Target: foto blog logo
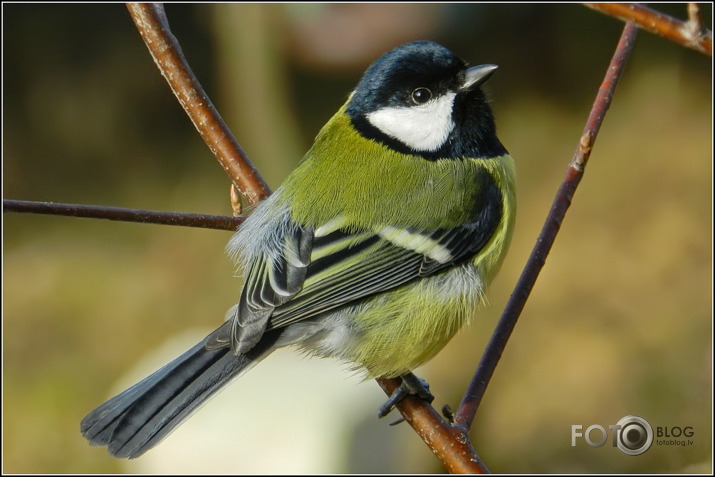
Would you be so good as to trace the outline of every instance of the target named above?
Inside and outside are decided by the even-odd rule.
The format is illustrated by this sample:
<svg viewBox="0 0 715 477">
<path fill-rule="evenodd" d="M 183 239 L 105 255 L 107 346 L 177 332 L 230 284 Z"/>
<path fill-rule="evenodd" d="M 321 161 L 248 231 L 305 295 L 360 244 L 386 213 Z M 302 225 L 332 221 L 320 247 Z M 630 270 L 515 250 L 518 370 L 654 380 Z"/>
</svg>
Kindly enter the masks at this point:
<svg viewBox="0 0 715 477">
<path fill-rule="evenodd" d="M 654 435 L 653 428 L 647 420 L 639 416 L 629 415 L 619 420 L 617 424 L 608 426 L 612 436 L 612 446 L 616 447 L 624 453 L 628 455 L 636 456 L 644 453 L 652 446 Z M 571 445 L 576 447 L 576 442 L 578 438 L 583 438 L 591 447 L 601 447 L 608 441 L 609 433 L 603 426 L 595 424 L 588 427 L 584 431 L 582 425 L 572 425 L 571 440 Z"/>
</svg>

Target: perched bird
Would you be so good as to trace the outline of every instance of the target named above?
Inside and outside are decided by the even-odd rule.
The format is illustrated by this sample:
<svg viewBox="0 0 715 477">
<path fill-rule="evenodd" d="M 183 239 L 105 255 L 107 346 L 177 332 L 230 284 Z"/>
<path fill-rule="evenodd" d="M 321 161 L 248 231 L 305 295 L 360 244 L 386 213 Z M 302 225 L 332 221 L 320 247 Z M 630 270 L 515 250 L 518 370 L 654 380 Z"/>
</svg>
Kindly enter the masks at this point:
<svg viewBox="0 0 715 477">
<path fill-rule="evenodd" d="M 514 162 L 497 137 L 492 112 L 480 86 L 495 72 L 496 65 L 469 66 L 449 50 L 435 42 L 421 41 L 402 45 L 383 55 L 371 65 L 345 103 L 318 134 L 311 149 L 279 189 L 258 206 L 228 243 L 227 250 L 247 275 L 238 305 L 229 310 L 227 321 L 190 350 L 129 389 L 99 406 L 82 420 L 81 431 L 92 445 L 106 445 L 113 456 L 135 458 L 155 446 L 210 396 L 278 348 L 292 344 L 316 356 L 340 358 L 369 377 L 396 377 L 405 375 L 440 351 L 483 301 L 486 288 L 499 269 L 510 241 L 515 217 Z"/>
</svg>

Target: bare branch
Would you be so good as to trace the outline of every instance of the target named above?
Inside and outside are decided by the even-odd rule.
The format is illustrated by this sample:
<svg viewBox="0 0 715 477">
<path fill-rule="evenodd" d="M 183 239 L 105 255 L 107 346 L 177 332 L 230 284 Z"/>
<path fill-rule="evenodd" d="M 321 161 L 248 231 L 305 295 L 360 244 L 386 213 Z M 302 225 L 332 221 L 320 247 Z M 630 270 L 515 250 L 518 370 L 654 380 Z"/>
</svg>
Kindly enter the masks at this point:
<svg viewBox="0 0 715 477">
<path fill-rule="evenodd" d="M 700 9 L 698 3 L 688 3 L 687 12 L 688 10 L 688 23 L 692 24 L 692 29 L 696 32 L 702 32 L 704 27 L 703 27 L 700 13 Z"/>
<path fill-rule="evenodd" d="M 690 31 L 690 35 L 697 37 L 704 35 L 707 31 L 703 25 L 700 10 L 698 3 L 688 3 L 688 18 L 687 27 Z"/>
<path fill-rule="evenodd" d="M 10 212 L 42 214 L 113 220 L 120 221 L 204 228 L 222 230 L 235 231 L 246 217 L 229 217 L 212 215 L 154 211 L 91 205 L 83 205 L 11 200 L 3 199 L 3 213 Z"/>
<path fill-rule="evenodd" d="M 127 3 L 127 7 L 137 28 L 162 74 L 203 139 L 238 189 L 251 205 L 255 205 L 270 194 L 270 190 L 249 160 L 247 156 L 222 119 L 193 73 L 185 58 L 178 42 L 171 32 L 162 4 Z"/>
<path fill-rule="evenodd" d="M 692 5 L 698 5 L 689 3 L 689 22 L 684 22 L 656 11 L 640 4 L 628 3 L 584 3 L 585 6 L 605 14 L 627 21 L 632 21 L 639 27 L 682 45 L 708 55 L 712 56 L 712 31 L 703 28 L 698 15 L 694 14 Z"/>
<path fill-rule="evenodd" d="M 467 428 L 463 426 L 447 423 L 428 402 L 413 396 L 408 396 L 399 402 L 396 406 L 406 421 L 424 441 L 450 473 L 484 474 L 490 472 L 472 447 Z M 401 382 L 399 378 L 388 379 L 382 378 L 376 380 L 387 395 L 391 395 Z"/>
<path fill-rule="evenodd" d="M 604 79 L 600 87 L 574 155 L 567 169 L 566 176 L 557 193 L 551 209 L 522 274 L 486 349 L 484 355 L 456 413 L 455 422 L 470 428 L 480 403 L 504 349 L 550 250 L 582 176 L 593 146 L 625 64 L 633 48 L 637 30 L 633 22 L 627 22 Z"/>
</svg>

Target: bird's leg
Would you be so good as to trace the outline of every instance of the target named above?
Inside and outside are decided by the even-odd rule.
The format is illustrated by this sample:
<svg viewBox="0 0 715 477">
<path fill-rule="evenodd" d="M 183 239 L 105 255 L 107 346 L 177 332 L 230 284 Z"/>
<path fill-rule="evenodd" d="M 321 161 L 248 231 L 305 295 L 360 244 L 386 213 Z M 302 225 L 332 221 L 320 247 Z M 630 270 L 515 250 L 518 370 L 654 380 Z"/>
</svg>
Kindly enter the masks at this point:
<svg viewBox="0 0 715 477">
<path fill-rule="evenodd" d="M 408 395 L 414 395 L 431 403 L 435 399 L 429 390 L 429 384 L 424 380 L 417 377 L 411 372 L 401 376 L 402 383 L 392 393 L 388 399 L 378 410 L 378 417 L 381 418 L 390 413 L 394 406 Z"/>
</svg>

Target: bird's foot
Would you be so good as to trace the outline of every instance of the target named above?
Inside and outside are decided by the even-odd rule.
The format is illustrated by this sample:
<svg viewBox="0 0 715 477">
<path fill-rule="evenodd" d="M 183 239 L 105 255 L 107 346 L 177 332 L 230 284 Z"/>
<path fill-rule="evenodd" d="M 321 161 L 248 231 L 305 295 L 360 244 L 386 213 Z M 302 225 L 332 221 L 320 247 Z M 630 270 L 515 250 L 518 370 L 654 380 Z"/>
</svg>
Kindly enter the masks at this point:
<svg viewBox="0 0 715 477">
<path fill-rule="evenodd" d="M 401 376 L 402 383 L 393 392 L 388 399 L 378 410 L 378 418 L 384 417 L 391 412 L 395 405 L 407 396 L 412 395 L 416 396 L 431 403 L 434 399 L 434 397 L 429 390 L 429 384 L 424 380 L 417 377 L 411 372 Z M 400 421 L 392 424 L 401 423 L 401 419 Z"/>
</svg>

